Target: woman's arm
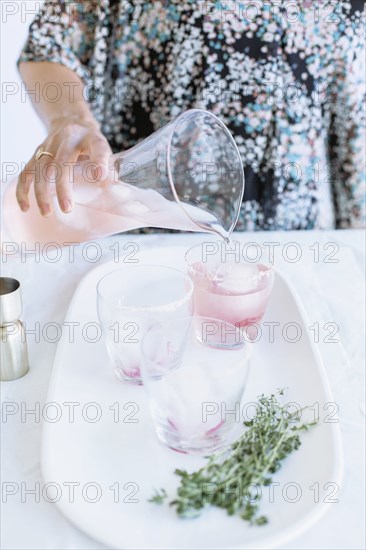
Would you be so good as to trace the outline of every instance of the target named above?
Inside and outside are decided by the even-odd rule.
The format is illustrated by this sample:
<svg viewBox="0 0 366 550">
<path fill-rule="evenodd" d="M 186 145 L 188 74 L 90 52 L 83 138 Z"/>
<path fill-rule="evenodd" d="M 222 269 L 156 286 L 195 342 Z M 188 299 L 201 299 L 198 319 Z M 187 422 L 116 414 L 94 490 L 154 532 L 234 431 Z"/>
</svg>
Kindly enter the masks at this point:
<svg viewBox="0 0 366 550">
<path fill-rule="evenodd" d="M 19 72 L 28 89 L 34 89 L 37 83 L 40 89 L 40 92 L 35 100 L 35 94 L 31 94 L 33 106 L 35 110 L 48 129 L 56 119 L 66 116 L 75 116 L 92 119 L 93 118 L 89 107 L 83 96 L 83 83 L 79 77 L 70 69 L 60 64 L 47 62 L 21 62 L 19 65 Z M 51 96 L 47 101 L 47 90 L 50 83 L 54 83 L 58 93 L 56 103 Z M 50 96 L 52 92 L 48 92 Z"/>
<path fill-rule="evenodd" d="M 60 176 L 56 178 L 56 190 L 59 204 L 62 211 L 66 213 L 72 211 L 72 184 L 70 180 L 70 163 L 77 162 L 79 155 L 88 155 L 92 161 L 100 165 L 100 171 L 94 174 L 97 180 L 103 179 L 107 176 L 109 158 L 112 152 L 106 139 L 100 131 L 98 124 L 94 118 L 87 103 L 83 97 L 83 83 L 76 73 L 65 66 L 56 63 L 42 62 L 21 62 L 18 69 L 28 89 L 33 89 L 38 85 L 40 92 L 36 100 L 32 97 L 34 108 L 46 126 L 48 133 L 47 137 L 41 145 L 56 158 L 57 166 L 57 171 Z M 48 156 L 43 156 L 36 162 L 34 155 L 19 176 L 17 190 L 17 199 L 22 211 L 27 211 L 29 207 L 28 195 L 32 184 L 41 214 L 47 216 L 52 213 L 50 185 L 51 173 L 55 178 L 56 170 L 53 159 Z M 54 83 L 58 93 L 57 101 L 47 99 L 47 95 L 44 90 L 50 89 L 49 83 Z"/>
</svg>

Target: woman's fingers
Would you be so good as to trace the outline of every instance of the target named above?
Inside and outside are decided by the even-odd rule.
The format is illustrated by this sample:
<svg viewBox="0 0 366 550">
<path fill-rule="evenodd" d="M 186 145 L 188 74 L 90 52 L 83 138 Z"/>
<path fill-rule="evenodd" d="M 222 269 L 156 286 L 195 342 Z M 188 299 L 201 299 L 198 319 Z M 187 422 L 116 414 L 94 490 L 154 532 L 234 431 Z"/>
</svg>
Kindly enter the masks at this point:
<svg viewBox="0 0 366 550">
<path fill-rule="evenodd" d="M 36 172 L 36 176 L 34 180 L 34 190 L 37 203 L 42 216 L 49 216 L 52 212 L 52 203 L 51 184 L 53 183 L 54 167 L 55 162 L 51 157 L 44 155 L 40 159 L 35 161 Z M 51 152 L 49 147 L 47 151 Z"/>
<path fill-rule="evenodd" d="M 25 212 L 29 209 L 29 190 L 33 183 L 37 203 L 42 215 L 47 216 L 52 213 L 52 197 L 49 184 L 52 173 L 50 165 L 55 162 L 50 156 L 45 155 L 36 160 L 34 154 L 18 178 L 16 193 L 18 203 L 22 211 Z M 47 144 L 42 144 L 46 151 L 54 154 L 54 148 Z"/>
<path fill-rule="evenodd" d="M 70 144 L 67 140 L 62 142 L 57 153 L 56 157 L 58 165 L 57 168 L 58 172 L 56 180 L 56 192 L 61 210 L 65 213 L 71 212 L 73 205 L 72 191 L 75 174 L 75 165 L 78 159 L 81 150 L 80 146 L 76 146 L 75 144 Z"/>
<path fill-rule="evenodd" d="M 29 208 L 29 191 L 31 186 L 34 181 L 35 171 L 35 161 L 34 157 L 32 157 L 20 174 L 18 178 L 16 190 L 16 198 L 21 210 L 25 213 Z"/>
<path fill-rule="evenodd" d="M 90 161 L 96 164 L 94 171 L 94 176 L 96 180 L 101 182 L 105 180 L 109 173 L 109 162 L 112 152 L 107 140 L 101 135 L 97 135 L 95 136 L 91 136 L 88 142 L 88 147 L 89 151 Z"/>
<path fill-rule="evenodd" d="M 20 175 L 18 179 L 16 194 L 20 208 L 24 212 L 29 209 L 29 190 L 33 183 L 36 200 L 42 216 L 49 216 L 52 212 L 53 197 L 52 188 L 56 188 L 56 193 L 61 210 L 66 214 L 73 209 L 72 186 L 76 172 L 75 167 L 80 155 L 89 155 L 90 162 L 94 165 L 92 172 L 96 182 L 105 181 L 109 173 L 109 163 L 112 152 L 107 140 L 100 132 L 85 125 L 70 124 L 52 133 L 42 147 L 55 158 L 43 154 L 37 161 L 34 155 Z"/>
</svg>

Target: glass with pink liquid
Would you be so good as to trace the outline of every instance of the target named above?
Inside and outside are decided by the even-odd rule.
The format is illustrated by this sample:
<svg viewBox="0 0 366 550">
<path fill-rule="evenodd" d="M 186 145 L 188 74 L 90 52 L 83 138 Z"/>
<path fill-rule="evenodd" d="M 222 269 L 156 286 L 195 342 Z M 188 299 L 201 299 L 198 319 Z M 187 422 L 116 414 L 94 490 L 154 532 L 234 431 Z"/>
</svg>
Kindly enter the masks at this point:
<svg viewBox="0 0 366 550">
<path fill-rule="evenodd" d="M 182 334 L 187 330 L 193 310 L 193 284 L 189 277 L 184 273 L 168 267 L 149 265 L 140 265 L 121 268 L 107 274 L 100 280 L 97 286 L 97 309 L 104 339 L 115 373 L 120 379 L 137 384 L 141 384 L 140 366 L 141 354 L 141 340 L 146 330 L 157 324 L 163 328 L 169 342 L 177 341 L 177 334 Z"/>
<path fill-rule="evenodd" d="M 274 280 L 274 271 L 273 266 L 263 248 L 253 243 L 230 242 L 205 242 L 191 248 L 186 254 L 186 261 L 188 268 L 188 272 L 194 284 L 194 315 L 220 318 L 237 326 L 248 328 L 248 332 L 250 337 L 250 329 L 262 320 L 272 291 Z"/>
<path fill-rule="evenodd" d="M 242 420 L 240 416 L 241 404 L 248 375 L 251 344 L 246 341 L 241 329 L 221 320 L 202 317 L 192 317 L 188 330 L 177 333 L 173 342 L 162 325 L 156 324 L 147 330 L 142 341 L 141 373 L 148 397 L 151 414 L 158 439 L 167 446 L 180 452 L 192 454 L 204 454 L 216 451 L 230 444 L 242 424 Z"/>
</svg>

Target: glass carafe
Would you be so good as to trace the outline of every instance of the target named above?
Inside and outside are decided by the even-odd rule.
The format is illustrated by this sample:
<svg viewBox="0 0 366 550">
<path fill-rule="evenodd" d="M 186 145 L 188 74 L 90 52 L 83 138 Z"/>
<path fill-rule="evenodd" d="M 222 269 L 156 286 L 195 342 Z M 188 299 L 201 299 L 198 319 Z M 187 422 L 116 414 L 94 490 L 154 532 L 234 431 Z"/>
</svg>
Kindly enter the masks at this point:
<svg viewBox="0 0 366 550">
<path fill-rule="evenodd" d="M 138 228 L 150 227 L 192 231 L 214 232 L 225 238 L 229 237 L 237 222 L 244 191 L 244 173 L 239 151 L 230 133 L 222 122 L 213 114 L 198 108 L 187 111 L 130 149 L 112 156 L 110 177 L 101 184 L 95 183 L 91 177 L 91 169 L 96 166 L 88 160 L 78 161 L 70 172 L 74 185 L 73 189 L 75 206 L 71 213 L 65 214 L 60 211 L 54 190 L 53 214 L 46 218 L 40 216 L 33 192 L 30 193 L 30 210 L 26 213 L 21 213 L 15 201 L 15 181 L 6 190 L 3 203 L 3 220 L 7 239 L 15 242 L 40 243 L 54 242 L 62 246 L 69 242 L 81 242 Z"/>
</svg>

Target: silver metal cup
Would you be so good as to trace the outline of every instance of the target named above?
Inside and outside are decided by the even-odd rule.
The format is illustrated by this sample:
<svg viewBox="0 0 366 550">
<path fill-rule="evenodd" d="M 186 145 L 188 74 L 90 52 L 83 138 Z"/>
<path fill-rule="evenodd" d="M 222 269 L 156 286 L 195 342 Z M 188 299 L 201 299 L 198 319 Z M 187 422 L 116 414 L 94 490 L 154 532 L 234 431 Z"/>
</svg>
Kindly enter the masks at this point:
<svg viewBox="0 0 366 550">
<path fill-rule="evenodd" d="M 20 282 L 15 279 L 4 277 L 0 277 L 0 363 L 1 381 L 7 381 L 14 380 L 23 376 L 29 371 L 29 365 L 25 331 L 22 323 L 19 319 L 22 312 L 22 304 Z"/>
</svg>

